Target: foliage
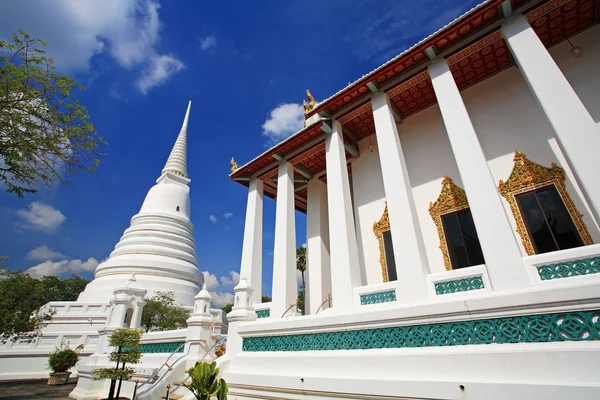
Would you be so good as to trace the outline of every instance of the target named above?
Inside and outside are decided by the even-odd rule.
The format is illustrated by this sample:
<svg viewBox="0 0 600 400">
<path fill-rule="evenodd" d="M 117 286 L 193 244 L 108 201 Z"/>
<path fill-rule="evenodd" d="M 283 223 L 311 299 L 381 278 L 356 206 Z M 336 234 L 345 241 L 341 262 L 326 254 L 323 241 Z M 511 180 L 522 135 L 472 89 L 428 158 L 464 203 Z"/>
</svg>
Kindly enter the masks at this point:
<svg viewBox="0 0 600 400">
<path fill-rule="evenodd" d="M 306 246 L 301 246 L 296 249 L 296 256 L 297 270 L 301 271 L 302 282 L 300 290 L 298 291 L 297 306 L 301 311 L 303 316 L 305 313 L 305 307 L 304 309 L 305 301 L 305 278 L 304 273 L 306 270 L 307 265 L 306 264 Z"/>
<path fill-rule="evenodd" d="M 156 330 L 162 331 L 167 330 L 171 330 L 186 327 L 186 321 L 189 317 L 190 311 L 175 305 L 175 297 L 174 292 L 170 291 L 166 292 L 162 292 L 158 291 L 154 296 L 147 300 L 142 313 L 141 324 L 145 331 Z"/>
<path fill-rule="evenodd" d="M 77 351 L 72 349 L 68 347 L 61 346 L 56 348 L 54 352 L 49 355 L 48 364 L 50 368 L 53 372 L 65 372 L 75 366 L 79 359 L 79 355 Z"/>
<path fill-rule="evenodd" d="M 12 271 L 6 268 L 0 268 L 0 337 L 6 337 L 16 335 L 22 335 L 35 336 L 39 330 L 52 316 L 52 310 L 41 307 L 51 301 L 74 301 L 83 290 L 89 281 L 74 275 L 66 279 L 50 276 L 36 279 L 20 271 Z"/>
<path fill-rule="evenodd" d="M 92 173 L 99 163 L 100 154 L 96 150 L 99 144 L 105 143 L 101 137 L 97 136 L 93 124 L 89 122 L 88 110 L 73 97 L 75 89 L 86 90 L 73 79 L 56 71 L 52 59 L 47 57 L 43 49 L 47 43 L 40 39 L 32 39 L 25 31 L 20 30 L 12 35 L 12 43 L 0 39 L 0 185 L 4 185 L 7 192 L 16 194 L 20 199 L 27 193 L 37 193 L 39 186 L 57 183 L 68 184 L 68 176 L 80 172 Z"/>
<path fill-rule="evenodd" d="M 300 288 L 298 291 L 297 304 L 297 308 L 302 311 L 303 316 L 305 313 L 305 292 L 303 288 Z"/>
<path fill-rule="evenodd" d="M 222 307 L 222 311 L 227 314 L 231 312 L 232 310 L 233 305 L 230 303 L 229 303 Z"/>
<path fill-rule="evenodd" d="M 139 348 L 139 344 L 142 332 L 138 329 L 124 328 L 116 329 L 109 338 L 109 345 L 113 346 L 117 349 L 109 354 L 109 359 L 117 364 L 115 367 L 98 369 L 93 371 L 93 380 L 109 379 L 112 381 L 109 391 L 108 399 L 113 399 L 116 380 L 120 380 L 117 392 L 118 398 L 122 380 L 130 380 L 135 371 L 130 367 L 126 368 L 126 364 L 134 364 L 139 362 L 142 354 Z"/>
<path fill-rule="evenodd" d="M 224 379 L 218 379 L 219 368 L 216 368 L 216 362 L 209 364 L 205 362 L 196 362 L 195 366 L 189 370 L 189 374 L 192 379 L 192 381 L 188 388 L 195 396 L 199 400 L 208 400 L 214 396 L 219 400 L 226 400 L 227 398 L 228 387 Z"/>
<path fill-rule="evenodd" d="M 264 296 L 264 294 L 261 298 L 261 303 L 267 303 L 272 301 L 272 298 L 268 296 Z"/>
<path fill-rule="evenodd" d="M 306 246 L 301 246 L 296 249 L 296 259 L 297 269 L 303 273 L 306 269 Z"/>
</svg>

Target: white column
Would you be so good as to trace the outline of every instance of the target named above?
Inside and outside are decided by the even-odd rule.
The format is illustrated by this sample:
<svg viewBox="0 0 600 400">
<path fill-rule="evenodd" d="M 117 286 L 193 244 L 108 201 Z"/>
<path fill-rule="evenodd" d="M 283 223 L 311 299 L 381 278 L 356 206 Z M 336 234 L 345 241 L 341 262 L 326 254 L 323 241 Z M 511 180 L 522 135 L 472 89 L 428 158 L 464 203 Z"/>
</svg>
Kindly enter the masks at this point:
<svg viewBox="0 0 600 400">
<path fill-rule="evenodd" d="M 541 41 L 523 15 L 516 15 L 505 22 L 502 27 L 506 40 L 523 76 L 552 126 L 583 189 L 594 213 L 596 220 L 600 222 L 600 179 L 598 179 L 597 166 L 598 149 L 600 149 L 600 132 L 595 122 Z M 580 62 L 586 62 L 584 57 Z"/>
<path fill-rule="evenodd" d="M 372 100 L 373 115 L 376 129 L 376 133 L 386 199 L 388 207 L 392 240 L 398 280 L 398 297 L 400 301 L 407 302 L 427 299 L 428 295 L 425 277 L 430 272 L 413 196 L 410 180 L 395 121 L 392 115 L 388 97 L 385 93 L 377 93 Z"/>
<path fill-rule="evenodd" d="M 306 295 L 305 302 L 306 314 L 315 314 L 321 305 L 328 297 L 331 292 L 331 275 L 329 253 L 329 234 L 327 200 L 327 188 L 325 184 L 318 179 L 314 178 L 308 182 L 307 215 L 307 266 L 305 274 L 306 284 Z M 321 309 L 321 311 L 329 306 L 325 303 Z"/>
<path fill-rule="evenodd" d="M 530 284 L 523 264 L 521 254 L 482 149 L 462 98 L 446 61 L 442 59 L 433 63 L 429 70 L 432 82 L 457 165 L 469 202 L 470 208 L 492 285 L 495 290 L 500 290 L 520 287 Z"/>
<path fill-rule="evenodd" d="M 250 179 L 245 223 L 240 272 L 240 277 L 246 279 L 253 290 L 253 304 L 260 304 L 262 293 L 262 250 L 263 228 L 263 182 L 255 177 Z"/>
<path fill-rule="evenodd" d="M 333 132 L 326 139 L 326 159 L 328 210 L 329 216 L 331 276 L 332 288 L 332 309 L 341 311 L 353 309 L 353 289 L 362 285 L 359 266 L 357 244 L 346 158 L 341 123 L 333 121 Z"/>
<path fill-rule="evenodd" d="M 283 159 L 279 164 L 279 171 L 277 185 L 276 213 L 273 269 L 271 319 L 280 319 L 286 310 L 297 301 L 297 291 L 296 250 L 295 216 L 294 195 L 294 170 L 292 164 Z"/>
</svg>

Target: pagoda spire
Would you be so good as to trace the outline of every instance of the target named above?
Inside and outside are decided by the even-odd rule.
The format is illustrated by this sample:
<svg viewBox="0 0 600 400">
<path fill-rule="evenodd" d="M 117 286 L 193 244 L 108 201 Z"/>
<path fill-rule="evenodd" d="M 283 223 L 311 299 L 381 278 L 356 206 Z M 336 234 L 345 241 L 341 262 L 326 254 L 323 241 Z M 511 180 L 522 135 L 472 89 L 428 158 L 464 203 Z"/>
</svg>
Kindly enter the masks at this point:
<svg viewBox="0 0 600 400">
<path fill-rule="evenodd" d="M 164 167 L 162 173 L 170 172 L 187 178 L 187 128 L 192 99 L 190 98 L 184 120 L 180 132 L 172 150 Z"/>
</svg>

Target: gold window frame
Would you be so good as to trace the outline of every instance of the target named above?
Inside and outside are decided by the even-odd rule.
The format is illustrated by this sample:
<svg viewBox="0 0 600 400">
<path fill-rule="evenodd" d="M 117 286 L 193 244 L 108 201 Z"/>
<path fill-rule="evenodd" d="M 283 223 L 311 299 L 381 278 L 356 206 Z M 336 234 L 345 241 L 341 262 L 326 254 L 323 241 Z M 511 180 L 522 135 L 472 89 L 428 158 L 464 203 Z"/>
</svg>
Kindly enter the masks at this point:
<svg viewBox="0 0 600 400">
<path fill-rule="evenodd" d="M 387 202 L 385 202 L 385 208 L 382 216 L 379 221 L 374 223 L 373 227 L 373 231 L 378 240 L 379 244 L 380 258 L 381 269 L 382 269 L 383 282 L 388 282 L 388 276 L 386 263 L 385 256 L 385 250 L 383 238 L 383 233 L 390 230 L 390 226 L 388 210 Z"/>
<path fill-rule="evenodd" d="M 442 216 L 460 211 L 469 208 L 469 206 L 465 191 L 454 183 L 448 176 L 444 175 L 442 182 L 442 189 L 436 201 L 430 204 L 429 208 L 429 212 L 437 229 L 440 242 L 439 247 L 442 253 L 446 270 L 452 270 L 452 267 L 442 222 Z"/>
<path fill-rule="evenodd" d="M 511 173 L 507 181 L 500 180 L 498 188 L 500 193 L 508 202 L 517 226 L 516 230 L 519 234 L 523 245 L 528 255 L 534 255 L 535 252 L 531 238 L 516 200 L 517 195 L 554 184 L 584 244 L 587 245 L 593 244 L 593 241 L 582 218 L 583 214 L 578 211 L 569 194 L 566 187 L 564 170 L 553 162 L 550 168 L 545 167 L 529 160 L 525 155 L 516 149 L 514 157 L 514 165 Z"/>
</svg>

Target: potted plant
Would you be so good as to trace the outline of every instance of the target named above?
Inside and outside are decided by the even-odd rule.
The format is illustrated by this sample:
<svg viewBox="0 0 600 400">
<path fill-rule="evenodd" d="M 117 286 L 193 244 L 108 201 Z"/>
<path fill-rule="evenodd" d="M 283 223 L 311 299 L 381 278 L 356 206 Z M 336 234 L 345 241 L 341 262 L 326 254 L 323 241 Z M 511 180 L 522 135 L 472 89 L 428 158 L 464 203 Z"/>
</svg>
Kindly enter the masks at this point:
<svg viewBox="0 0 600 400">
<path fill-rule="evenodd" d="M 48 380 L 48 385 L 63 385 L 68 383 L 68 380 L 71 372 L 67 371 L 75 366 L 79 359 L 79 355 L 77 351 L 65 346 L 56 347 L 55 351 L 50 354 L 48 364 L 52 371 Z"/>
</svg>

